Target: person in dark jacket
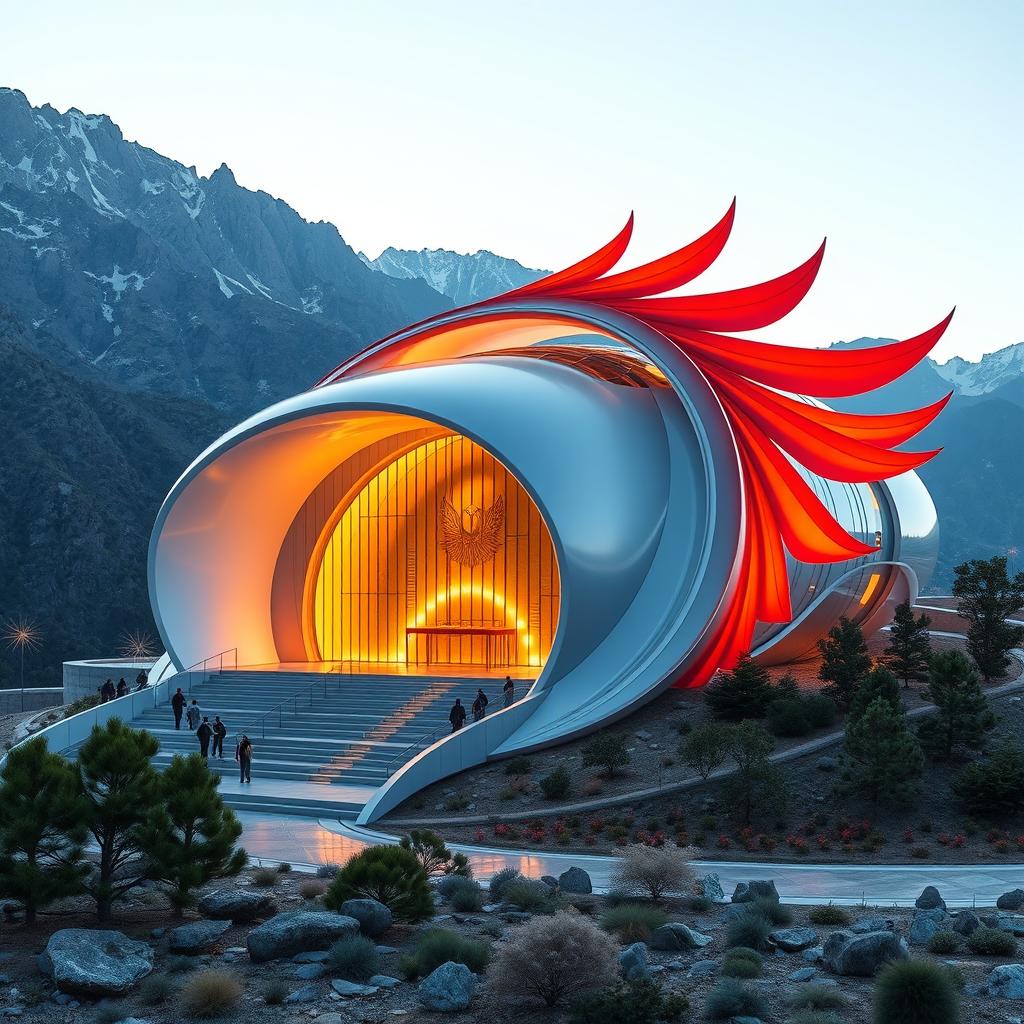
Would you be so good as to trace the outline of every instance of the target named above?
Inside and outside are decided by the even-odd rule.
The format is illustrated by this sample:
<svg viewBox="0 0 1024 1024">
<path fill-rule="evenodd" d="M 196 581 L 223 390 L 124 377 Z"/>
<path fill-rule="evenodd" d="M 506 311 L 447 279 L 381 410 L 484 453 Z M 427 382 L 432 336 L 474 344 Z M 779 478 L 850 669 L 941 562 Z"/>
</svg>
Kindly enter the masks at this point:
<svg viewBox="0 0 1024 1024">
<path fill-rule="evenodd" d="M 243 734 L 240 739 L 236 747 L 235 758 L 239 764 L 240 772 L 240 783 L 251 783 L 251 766 L 253 755 L 253 746 L 247 735 Z"/>
<path fill-rule="evenodd" d="M 510 676 L 506 676 L 506 679 L 503 688 L 504 707 L 510 707 L 514 701 L 514 684 Z"/>
<path fill-rule="evenodd" d="M 452 725 L 452 733 L 461 729 L 466 719 L 466 708 L 462 705 L 461 699 L 456 698 L 455 703 L 452 708 L 449 715 L 449 720 Z"/>
<path fill-rule="evenodd" d="M 139 691 L 148 687 L 148 675 L 145 669 L 141 669 L 136 678 L 136 690 Z"/>
<path fill-rule="evenodd" d="M 108 678 L 103 684 L 100 691 L 101 702 L 105 703 L 115 698 L 116 692 L 112 679 Z"/>
<path fill-rule="evenodd" d="M 204 760 L 208 760 L 209 749 L 210 741 L 213 736 L 213 730 L 210 725 L 207 717 L 203 717 L 202 722 L 196 731 L 196 735 L 200 745 L 200 752 Z"/>
<path fill-rule="evenodd" d="M 226 727 L 219 716 L 215 716 L 215 720 L 212 727 L 213 733 L 213 747 L 212 756 L 223 759 L 223 745 L 227 732 Z"/>
<path fill-rule="evenodd" d="M 186 716 L 189 728 L 194 731 L 197 730 L 203 718 L 200 706 L 194 697 L 186 711 Z"/>
<path fill-rule="evenodd" d="M 129 691 L 128 685 L 124 677 L 121 677 L 117 685 L 116 694 L 117 697 L 121 697 L 127 695 Z"/>
<path fill-rule="evenodd" d="M 487 697 L 481 687 L 473 703 L 472 708 L 474 721 L 480 721 L 485 715 L 487 706 L 489 702 Z"/>
<path fill-rule="evenodd" d="M 175 721 L 175 729 L 180 731 L 181 721 L 183 716 L 186 700 L 181 688 L 179 686 L 171 699 L 171 704 Z"/>
</svg>

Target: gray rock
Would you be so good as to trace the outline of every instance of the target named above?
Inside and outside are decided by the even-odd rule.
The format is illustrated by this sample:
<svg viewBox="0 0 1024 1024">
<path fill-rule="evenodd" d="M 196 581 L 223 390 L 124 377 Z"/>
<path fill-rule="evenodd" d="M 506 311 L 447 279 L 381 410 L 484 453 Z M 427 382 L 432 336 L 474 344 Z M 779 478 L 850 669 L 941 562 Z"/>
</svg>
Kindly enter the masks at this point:
<svg viewBox="0 0 1024 1024">
<path fill-rule="evenodd" d="M 908 935 L 911 944 L 925 944 L 938 931 L 942 929 L 948 915 L 942 907 L 933 909 L 917 910 L 911 923 Z"/>
<path fill-rule="evenodd" d="M 553 890 L 557 890 L 559 883 L 557 878 L 551 875 L 543 875 L 539 880 Z"/>
<path fill-rule="evenodd" d="M 895 923 L 892 919 L 888 919 L 880 917 L 869 917 L 856 922 L 847 929 L 849 931 L 855 934 L 863 934 L 880 931 L 895 931 Z"/>
<path fill-rule="evenodd" d="M 152 971 L 154 954 L 150 945 L 129 938 L 121 932 L 110 930 L 72 928 L 59 930 L 51 935 L 44 952 L 39 957 L 39 965 L 51 978 L 60 991 L 75 995 L 103 996 L 123 994 Z"/>
<path fill-rule="evenodd" d="M 687 972 L 687 978 L 701 978 L 710 976 L 717 972 L 719 965 L 719 960 L 708 959 L 697 961 L 692 964 Z M 674 961 L 673 963 L 678 962 L 682 966 L 681 961 Z"/>
<path fill-rule="evenodd" d="M 769 938 L 778 948 L 786 952 L 798 952 L 815 944 L 818 940 L 818 934 L 813 928 L 782 928 L 770 933 Z"/>
<path fill-rule="evenodd" d="M 927 910 L 939 908 L 946 910 L 946 905 L 937 888 L 929 884 L 922 892 L 915 902 L 915 908 Z"/>
<path fill-rule="evenodd" d="M 801 957 L 808 962 L 815 963 L 822 961 L 824 953 L 822 946 L 815 946 L 802 951 Z"/>
<path fill-rule="evenodd" d="M 298 953 L 292 958 L 295 963 L 323 963 L 328 959 L 329 955 L 328 951 L 324 950 L 310 951 Z M 378 952 L 384 951 L 384 947 L 377 947 Z M 394 951 L 389 949 L 388 951 Z"/>
<path fill-rule="evenodd" d="M 997 914 L 984 914 L 980 916 L 982 924 L 991 928 L 998 928 L 1001 915 Z"/>
<path fill-rule="evenodd" d="M 285 1002 L 290 1004 L 307 1003 L 318 1001 L 319 996 L 319 991 L 317 986 L 310 984 L 302 987 L 290 993 L 286 998 Z"/>
<path fill-rule="evenodd" d="M 697 884 L 702 895 L 706 898 L 715 902 L 720 902 L 724 901 L 724 894 L 719 875 L 715 873 L 709 873 L 701 876 L 697 880 Z"/>
<path fill-rule="evenodd" d="M 999 896 L 996 902 L 996 907 L 1001 910 L 1017 911 L 1024 907 L 1024 889 L 1017 888 Z"/>
<path fill-rule="evenodd" d="M 199 912 L 206 917 L 220 920 L 224 919 L 239 923 L 246 923 L 275 914 L 275 906 L 269 893 L 248 889 L 223 889 L 204 895 L 198 905 Z"/>
<path fill-rule="evenodd" d="M 764 1022 L 759 1018 L 747 1016 L 735 1016 L 731 1018 L 731 1024 L 764 1024 Z"/>
<path fill-rule="evenodd" d="M 1008 964 L 995 967 L 988 976 L 986 987 L 986 991 L 989 996 L 994 998 L 1017 999 L 1024 999 L 1024 965 L 1018 964 Z"/>
<path fill-rule="evenodd" d="M 330 912 L 317 912 L 297 911 L 276 916 L 259 925 L 248 934 L 246 942 L 250 957 L 255 963 L 293 956 L 297 953 L 313 950 L 324 949 L 339 939 L 356 934 L 359 930 L 359 922 L 353 918 Z"/>
<path fill-rule="evenodd" d="M 428 1009 L 443 1012 L 457 1012 L 467 1009 L 476 990 L 477 978 L 465 965 L 448 962 L 439 966 L 417 986 L 417 996 L 420 1003 Z"/>
<path fill-rule="evenodd" d="M 976 913 L 970 910 L 961 910 L 950 919 L 947 926 L 953 931 L 964 936 L 968 936 L 981 927 L 981 923 L 980 919 Z"/>
<path fill-rule="evenodd" d="M 559 876 L 558 883 L 562 892 L 572 894 L 589 894 L 593 892 L 591 879 L 587 871 L 573 865 Z"/>
<path fill-rule="evenodd" d="M 641 941 L 632 944 L 621 951 L 619 955 L 619 961 L 623 977 L 627 981 L 643 980 L 649 977 L 646 947 Z"/>
<path fill-rule="evenodd" d="M 732 897 L 732 903 L 752 902 L 758 899 L 766 898 L 779 903 L 779 895 L 773 880 L 750 880 L 752 881 L 738 883 Z"/>
<path fill-rule="evenodd" d="M 511 923 L 524 922 L 530 920 L 531 916 L 528 912 L 522 911 L 506 911 L 501 915 L 503 920 Z"/>
<path fill-rule="evenodd" d="M 323 963 L 305 963 L 296 968 L 293 976 L 298 979 L 307 981 L 319 979 L 327 973 L 327 969 Z"/>
<path fill-rule="evenodd" d="M 812 967 L 803 967 L 792 972 L 787 976 L 788 980 L 799 983 L 809 982 L 817 976 L 818 972 L 816 968 Z"/>
<path fill-rule="evenodd" d="M 818 759 L 815 763 L 815 768 L 819 771 L 828 773 L 835 772 L 838 768 L 838 760 L 830 756 L 825 756 Z"/>
<path fill-rule="evenodd" d="M 383 945 L 376 945 L 375 949 L 378 954 L 383 955 L 393 954 L 399 952 L 398 947 Z M 326 959 L 326 954 L 323 955 Z"/>
<path fill-rule="evenodd" d="M 331 987 L 339 995 L 348 997 L 353 996 L 374 995 L 378 990 L 378 986 L 355 983 L 344 979 L 336 979 L 331 981 Z"/>
<path fill-rule="evenodd" d="M 400 979 L 385 975 L 374 975 L 369 980 L 369 984 L 381 988 L 394 988 L 401 984 Z"/>
<path fill-rule="evenodd" d="M 838 931 L 829 936 L 823 947 L 824 962 L 835 974 L 863 977 L 873 976 L 885 962 L 909 959 L 907 944 L 892 931 L 880 931 L 857 934 L 847 931 Z"/>
<path fill-rule="evenodd" d="M 691 929 L 681 922 L 671 922 L 657 928 L 652 934 L 649 944 L 652 949 L 668 951 L 675 951 L 687 949 L 702 948 L 708 945 L 713 941 L 711 937 Z"/>
<path fill-rule="evenodd" d="M 175 928 L 169 933 L 168 948 L 173 954 L 196 955 L 209 949 L 232 925 L 231 920 L 213 920 L 211 921 L 197 921 Z"/>
<path fill-rule="evenodd" d="M 1024 916 L 1012 915 L 999 915 L 997 925 L 999 929 L 1009 932 L 1017 937 L 1024 937 Z"/>
<path fill-rule="evenodd" d="M 359 924 L 360 932 L 372 938 L 376 938 L 382 935 L 391 927 L 393 918 L 391 910 L 385 905 L 373 899 L 351 899 L 343 903 L 340 909 L 341 914 L 355 919 Z"/>
</svg>

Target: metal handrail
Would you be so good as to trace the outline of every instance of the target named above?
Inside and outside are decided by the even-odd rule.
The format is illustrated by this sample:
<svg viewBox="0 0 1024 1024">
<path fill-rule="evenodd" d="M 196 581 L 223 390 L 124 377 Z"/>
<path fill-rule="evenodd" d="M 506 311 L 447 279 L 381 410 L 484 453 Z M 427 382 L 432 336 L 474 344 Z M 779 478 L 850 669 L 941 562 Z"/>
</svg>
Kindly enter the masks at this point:
<svg viewBox="0 0 1024 1024">
<path fill-rule="evenodd" d="M 213 654 L 176 674 L 173 678 L 179 679 L 183 676 L 187 676 L 185 692 L 191 693 L 194 673 L 198 671 L 204 678 L 209 670 L 208 666 L 216 659 L 218 663 L 217 671 L 224 671 L 224 664 L 226 656 L 231 655 L 232 668 L 237 669 L 237 662 L 238 650 L 236 646 Z M 176 688 L 182 684 L 175 683 Z"/>
<path fill-rule="evenodd" d="M 451 727 L 446 724 L 437 727 L 419 736 L 392 757 L 387 766 L 387 774 L 388 778 L 396 772 L 395 763 L 401 759 L 401 765 L 409 759 L 405 756 L 413 749 L 424 749 L 432 744 L 442 734 Z"/>
</svg>

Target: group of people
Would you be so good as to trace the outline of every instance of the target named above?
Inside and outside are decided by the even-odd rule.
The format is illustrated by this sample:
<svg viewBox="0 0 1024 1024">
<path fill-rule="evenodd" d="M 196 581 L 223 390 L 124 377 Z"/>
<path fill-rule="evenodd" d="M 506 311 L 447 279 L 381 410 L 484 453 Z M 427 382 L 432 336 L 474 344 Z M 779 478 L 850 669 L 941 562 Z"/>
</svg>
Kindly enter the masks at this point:
<svg viewBox="0 0 1024 1024">
<path fill-rule="evenodd" d="M 466 709 L 460 698 L 456 698 L 455 702 L 450 712 L 449 717 L 453 733 L 462 728 L 465 723 L 467 715 Z M 483 689 L 479 688 L 471 707 L 474 722 L 482 720 L 485 716 L 489 700 Z M 515 698 L 515 686 L 510 676 L 506 676 L 505 682 L 502 689 L 503 707 L 507 708 L 511 706 Z"/>
<path fill-rule="evenodd" d="M 100 698 L 102 703 L 127 695 L 131 690 L 123 676 L 115 686 L 111 678 L 107 679 L 99 689 Z M 136 678 L 135 693 L 148 688 L 148 675 L 143 668 Z"/>
<path fill-rule="evenodd" d="M 170 700 L 175 722 L 175 730 L 181 730 L 182 717 L 186 720 L 188 728 L 195 733 L 199 744 L 201 756 L 208 761 L 210 756 L 223 760 L 224 741 L 228 730 L 218 714 L 211 724 L 194 697 L 189 704 L 180 686 Z M 251 783 L 251 768 L 253 757 L 253 746 L 247 735 L 243 733 L 236 744 L 235 759 L 239 763 L 240 783 Z M 212 756 L 210 749 L 212 741 Z"/>
</svg>

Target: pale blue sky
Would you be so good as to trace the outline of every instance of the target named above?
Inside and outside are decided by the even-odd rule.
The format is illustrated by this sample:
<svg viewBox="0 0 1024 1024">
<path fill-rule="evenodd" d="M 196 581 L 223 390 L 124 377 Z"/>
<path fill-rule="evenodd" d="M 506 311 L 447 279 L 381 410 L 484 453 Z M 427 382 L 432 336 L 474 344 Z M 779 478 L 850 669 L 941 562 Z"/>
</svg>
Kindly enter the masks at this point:
<svg viewBox="0 0 1024 1024">
<path fill-rule="evenodd" d="M 0 0 L 0 82 L 25 90 L 32 102 L 110 114 L 126 135 L 208 173 L 224 160 L 242 184 L 281 196 L 309 219 L 331 219 L 353 246 L 375 255 L 384 247 L 488 248 L 535 266 L 559 267 L 607 240 L 636 209 L 635 262 L 654 257 L 701 233 L 738 195 L 738 225 L 707 286 L 728 288 L 775 276 L 808 257 L 825 234 L 830 244 L 818 282 L 800 309 L 761 337 L 811 344 L 864 335 L 907 335 L 925 329 L 957 303 L 958 314 L 938 354 L 973 356 L 1023 339 L 1022 46 L 1024 7 L 1020 2 L 904 3 L 778 2 L 472 3 L 177 0 L 175 4 Z"/>
</svg>

